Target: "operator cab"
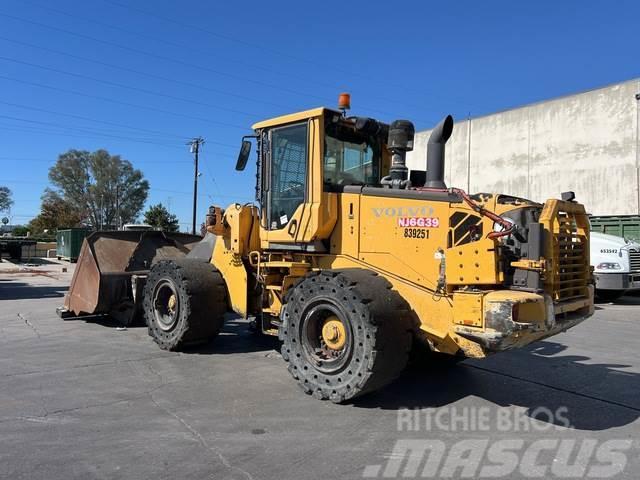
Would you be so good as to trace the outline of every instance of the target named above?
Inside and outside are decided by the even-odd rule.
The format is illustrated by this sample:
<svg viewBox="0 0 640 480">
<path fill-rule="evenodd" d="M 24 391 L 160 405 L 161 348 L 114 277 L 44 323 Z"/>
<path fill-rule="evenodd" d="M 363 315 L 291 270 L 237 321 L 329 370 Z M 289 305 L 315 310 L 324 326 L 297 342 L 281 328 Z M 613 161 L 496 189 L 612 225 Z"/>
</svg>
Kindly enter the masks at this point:
<svg viewBox="0 0 640 480">
<path fill-rule="evenodd" d="M 236 168 L 243 171 L 247 163 L 251 147 L 250 137 L 254 139 L 257 150 L 256 197 L 259 206 L 260 238 L 264 249 L 298 248 L 307 251 L 327 251 L 321 240 L 327 239 L 336 222 L 339 195 L 348 187 L 406 189 L 410 187 L 405 160 L 406 152 L 413 148 L 414 128 L 410 121 L 398 120 L 389 125 L 367 117 L 347 116 L 346 111 L 350 108 L 348 95 L 344 94 L 340 96 L 339 109 L 318 108 L 262 121 L 253 125 L 254 135 L 244 137 Z"/>
</svg>

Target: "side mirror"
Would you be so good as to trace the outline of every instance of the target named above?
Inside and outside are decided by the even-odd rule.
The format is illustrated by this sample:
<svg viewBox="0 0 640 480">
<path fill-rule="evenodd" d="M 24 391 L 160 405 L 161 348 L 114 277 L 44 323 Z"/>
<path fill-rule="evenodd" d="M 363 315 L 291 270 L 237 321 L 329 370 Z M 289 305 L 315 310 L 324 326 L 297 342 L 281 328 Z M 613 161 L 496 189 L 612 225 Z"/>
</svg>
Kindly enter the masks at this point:
<svg viewBox="0 0 640 480">
<path fill-rule="evenodd" d="M 247 140 L 243 140 L 240 151 L 238 157 L 235 169 L 238 171 L 241 171 L 245 169 L 249 156 L 251 149 L 251 142 Z"/>
</svg>

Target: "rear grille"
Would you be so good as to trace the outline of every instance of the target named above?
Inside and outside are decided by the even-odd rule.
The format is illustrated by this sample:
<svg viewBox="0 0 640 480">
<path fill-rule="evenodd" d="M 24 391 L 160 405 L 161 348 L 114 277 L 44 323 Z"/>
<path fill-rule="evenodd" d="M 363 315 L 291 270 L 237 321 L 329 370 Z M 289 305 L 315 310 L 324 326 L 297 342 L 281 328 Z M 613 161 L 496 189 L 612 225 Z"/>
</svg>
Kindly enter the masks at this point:
<svg viewBox="0 0 640 480">
<path fill-rule="evenodd" d="M 557 221 L 553 237 L 554 246 L 557 253 L 557 260 L 552 262 L 553 294 L 555 301 L 561 301 L 586 296 L 589 276 L 588 241 L 586 236 L 578 226 L 574 214 L 560 211 L 557 215 Z M 638 253 L 638 260 L 640 269 L 640 253 Z"/>
<path fill-rule="evenodd" d="M 630 267 L 630 271 L 633 273 L 640 273 L 640 251 L 629 251 Z"/>
</svg>

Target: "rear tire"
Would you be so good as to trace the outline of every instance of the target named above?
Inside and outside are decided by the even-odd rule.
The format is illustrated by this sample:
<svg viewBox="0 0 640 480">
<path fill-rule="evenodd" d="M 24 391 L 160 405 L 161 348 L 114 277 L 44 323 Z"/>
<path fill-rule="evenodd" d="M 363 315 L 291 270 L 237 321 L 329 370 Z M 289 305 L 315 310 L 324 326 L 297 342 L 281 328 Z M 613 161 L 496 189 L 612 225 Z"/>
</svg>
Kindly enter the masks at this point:
<svg viewBox="0 0 640 480">
<path fill-rule="evenodd" d="M 160 261 L 153 266 L 147 279 L 144 291 L 144 312 L 149 334 L 162 349 L 173 351 L 186 347 L 208 342 L 220 332 L 224 322 L 224 314 L 227 309 L 225 283 L 220 273 L 209 263 L 195 259 L 180 258 L 182 259 Z"/>
<path fill-rule="evenodd" d="M 410 312 L 407 304 L 386 279 L 370 271 L 358 269 L 313 272 L 288 292 L 279 334 L 282 343 L 282 357 L 289 363 L 288 370 L 306 393 L 323 400 L 328 399 L 337 403 L 346 401 L 381 388 L 397 378 L 406 365 L 412 338 L 412 328 Z M 338 331 L 335 337 L 330 335 Z"/>
</svg>

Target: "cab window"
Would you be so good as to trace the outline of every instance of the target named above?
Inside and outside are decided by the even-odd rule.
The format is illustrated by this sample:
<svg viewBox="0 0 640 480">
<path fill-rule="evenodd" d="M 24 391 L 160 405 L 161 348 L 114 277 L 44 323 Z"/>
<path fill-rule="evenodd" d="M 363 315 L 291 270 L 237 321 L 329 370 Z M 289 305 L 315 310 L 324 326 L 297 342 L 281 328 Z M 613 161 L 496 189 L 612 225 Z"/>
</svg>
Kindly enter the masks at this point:
<svg viewBox="0 0 640 480">
<path fill-rule="evenodd" d="M 304 123 L 278 128 L 271 131 L 272 156 L 270 178 L 269 226 L 271 230 L 280 229 L 287 225 L 297 208 L 304 202 L 307 183 L 307 147 L 308 143 L 307 122 Z"/>
<path fill-rule="evenodd" d="M 329 123 L 325 127 L 324 159 L 323 164 L 323 179 L 325 191 L 341 191 L 342 187 L 349 185 L 375 185 L 379 183 L 379 155 L 376 141 L 351 129 L 347 126 Z"/>
</svg>

